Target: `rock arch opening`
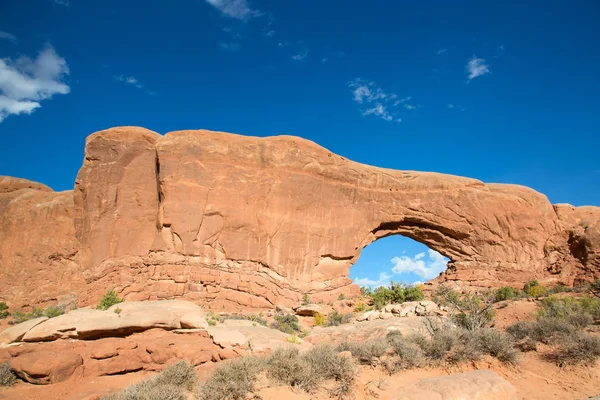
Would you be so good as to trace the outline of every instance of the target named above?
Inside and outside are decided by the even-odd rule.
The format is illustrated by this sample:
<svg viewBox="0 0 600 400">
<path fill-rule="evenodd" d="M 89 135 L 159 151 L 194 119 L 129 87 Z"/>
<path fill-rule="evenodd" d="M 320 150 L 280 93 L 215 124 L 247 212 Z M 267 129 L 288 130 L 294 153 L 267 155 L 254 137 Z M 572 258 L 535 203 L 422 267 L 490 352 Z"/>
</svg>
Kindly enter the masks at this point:
<svg viewBox="0 0 600 400">
<path fill-rule="evenodd" d="M 391 281 L 409 284 L 421 284 L 436 278 L 448 268 L 449 258 L 439 252 L 416 240 L 399 234 L 391 234 L 375 240 L 363 248 L 356 262 L 350 269 L 349 276 L 353 283 L 361 287 L 366 286 L 372 288 L 389 285 Z"/>
</svg>

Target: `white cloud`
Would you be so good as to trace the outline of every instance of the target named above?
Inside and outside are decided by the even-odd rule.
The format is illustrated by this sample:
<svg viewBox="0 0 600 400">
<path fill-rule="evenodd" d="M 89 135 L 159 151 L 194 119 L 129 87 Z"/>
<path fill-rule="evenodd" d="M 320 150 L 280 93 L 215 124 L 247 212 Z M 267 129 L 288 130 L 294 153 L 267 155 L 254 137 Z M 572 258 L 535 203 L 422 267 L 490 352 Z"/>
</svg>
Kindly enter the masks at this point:
<svg viewBox="0 0 600 400">
<path fill-rule="evenodd" d="M 143 85 L 138 81 L 138 79 L 132 76 L 117 75 L 113 77 L 115 80 L 123 82 L 127 84 L 135 87 L 139 89 L 143 89 Z"/>
<path fill-rule="evenodd" d="M 477 77 L 483 76 L 487 74 L 491 73 L 489 66 L 484 59 L 473 56 L 469 61 L 465 69 L 468 74 L 468 79 L 469 81 Z"/>
<path fill-rule="evenodd" d="M 244 20 L 261 15 L 257 10 L 252 10 L 248 4 L 247 0 L 204 0 L 208 3 L 227 16 L 233 18 L 241 20 Z"/>
<path fill-rule="evenodd" d="M 274 29 L 273 31 L 272 29 L 266 32 L 265 33 L 266 36 L 269 37 L 273 37 L 275 34 L 276 33 Z"/>
<path fill-rule="evenodd" d="M 354 278 L 354 284 L 361 286 L 368 286 L 373 287 L 386 286 L 390 284 L 390 280 L 392 275 L 386 272 L 381 272 L 379 275 L 379 279 L 375 280 L 367 278 Z"/>
<path fill-rule="evenodd" d="M 449 104 L 446 106 L 450 109 L 454 109 L 462 111 L 464 111 L 466 110 L 465 107 L 464 107 L 459 104 Z"/>
<path fill-rule="evenodd" d="M 395 274 L 412 273 L 426 280 L 432 279 L 438 276 L 441 272 L 445 270 L 447 266 L 447 259 L 439 253 L 430 249 L 428 251 L 428 260 L 425 260 L 423 253 L 418 254 L 414 257 L 411 258 L 407 256 L 394 257 L 391 261 L 395 266 L 391 269 Z"/>
<path fill-rule="evenodd" d="M 69 68 L 64 58 L 59 57 L 52 46 L 48 46 L 40 52 L 35 60 L 28 57 L 20 57 L 14 61 L 8 58 L 0 59 L 0 122 L 10 115 L 29 114 L 37 108 L 41 107 L 40 101 L 52 98 L 56 94 L 68 94 L 70 90 L 69 86 L 63 82 L 64 76 L 69 74 Z"/>
<path fill-rule="evenodd" d="M 504 51 L 505 50 L 505 46 L 503 45 L 501 45 L 497 48 L 501 51 Z"/>
<path fill-rule="evenodd" d="M 386 92 L 374 82 L 358 78 L 350 81 L 349 86 L 352 91 L 354 101 L 359 104 L 367 106 L 367 109 L 361 111 L 362 115 L 374 115 L 386 121 L 391 121 L 402 122 L 401 118 L 397 117 L 396 108 L 401 106 L 408 110 L 412 110 L 418 107 L 407 103 L 413 98 L 409 97 L 399 98 L 397 94 Z"/>
<path fill-rule="evenodd" d="M 308 50 L 304 50 L 292 56 L 292 60 L 297 61 L 301 61 L 305 59 L 308 55 L 309 51 Z"/>
<path fill-rule="evenodd" d="M 17 37 L 14 35 L 8 32 L 0 31 L 0 39 L 4 39 L 9 41 L 13 43 L 16 43 L 17 41 Z"/>
<path fill-rule="evenodd" d="M 55 3 L 63 6 L 67 6 L 68 7 L 70 5 L 70 1 L 68 0 L 53 0 Z"/>
<path fill-rule="evenodd" d="M 440 48 L 442 49 L 438 49 L 437 54 L 440 55 L 441 55 L 447 52 L 449 50 L 446 48 Z"/>
</svg>

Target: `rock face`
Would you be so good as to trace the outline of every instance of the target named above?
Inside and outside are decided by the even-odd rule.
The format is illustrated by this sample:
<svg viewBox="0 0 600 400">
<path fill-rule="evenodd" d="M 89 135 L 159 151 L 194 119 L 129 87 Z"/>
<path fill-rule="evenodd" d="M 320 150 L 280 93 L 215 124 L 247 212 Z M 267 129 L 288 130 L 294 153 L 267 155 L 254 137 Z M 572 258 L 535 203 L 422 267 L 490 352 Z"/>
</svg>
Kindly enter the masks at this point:
<svg viewBox="0 0 600 400">
<path fill-rule="evenodd" d="M 519 286 L 529 279 L 569 284 L 600 277 L 600 208 L 550 204 L 545 196 L 527 187 L 483 183 L 477 180 L 434 173 L 388 170 L 355 163 L 306 140 L 287 136 L 259 138 L 207 131 L 177 131 L 162 136 L 142 128 L 121 127 L 95 133 L 87 139 L 84 162 L 72 192 L 55 193 L 42 185 L 14 178 L 0 178 L 0 268 L 4 277 L 0 283 L 1 299 L 15 306 L 48 302 L 70 293 L 78 293 L 80 305 L 95 302 L 107 288 L 114 287 L 129 300 L 184 298 L 205 303 L 241 307 L 271 307 L 276 304 L 297 305 L 305 292 L 315 301 L 336 299 L 340 293 L 357 293 L 347 274 L 365 246 L 380 238 L 399 233 L 423 243 L 451 259 L 447 270 L 435 282 L 456 281 L 467 287 Z"/>
</svg>

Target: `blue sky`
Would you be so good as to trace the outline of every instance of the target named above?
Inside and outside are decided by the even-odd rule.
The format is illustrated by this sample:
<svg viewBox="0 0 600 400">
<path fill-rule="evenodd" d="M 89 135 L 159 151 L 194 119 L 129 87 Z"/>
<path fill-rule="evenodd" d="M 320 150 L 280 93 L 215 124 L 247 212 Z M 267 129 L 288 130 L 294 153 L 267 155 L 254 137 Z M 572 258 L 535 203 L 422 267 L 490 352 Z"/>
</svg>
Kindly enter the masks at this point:
<svg viewBox="0 0 600 400">
<path fill-rule="evenodd" d="M 528 185 L 546 194 L 552 202 L 600 205 L 600 4 L 596 1 L 480 1 L 238 0 L 107 0 L 100 2 L 77 0 L 2 0 L 0 11 L 0 136 L 3 144 L 0 173 L 40 181 L 58 190 L 71 189 L 82 160 L 85 137 L 95 131 L 118 125 L 140 125 L 161 133 L 179 129 L 205 128 L 258 136 L 289 134 L 306 137 L 352 160 L 389 168 L 434 171 L 473 177 L 486 181 Z M 393 257 L 402 257 L 402 245 L 393 244 L 391 253 L 377 263 L 391 271 Z M 413 249 L 404 256 L 433 263 L 427 250 Z M 361 277 L 377 281 L 379 271 L 371 266 Z"/>
</svg>

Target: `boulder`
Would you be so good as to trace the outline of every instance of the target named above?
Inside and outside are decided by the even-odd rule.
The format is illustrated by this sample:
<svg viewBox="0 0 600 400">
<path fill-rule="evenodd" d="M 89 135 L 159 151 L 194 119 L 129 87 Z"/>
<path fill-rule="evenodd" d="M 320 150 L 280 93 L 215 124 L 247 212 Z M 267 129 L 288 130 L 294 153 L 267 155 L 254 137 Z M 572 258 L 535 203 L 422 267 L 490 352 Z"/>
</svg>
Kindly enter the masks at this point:
<svg viewBox="0 0 600 400">
<path fill-rule="evenodd" d="M 62 338 L 93 339 L 105 337 L 118 337 L 155 328 L 160 328 L 170 330 L 184 328 L 204 328 L 208 326 L 201 308 L 195 304 L 186 301 L 176 300 L 167 300 L 163 301 L 129 302 L 120 303 L 111 307 L 105 311 L 94 309 L 78 309 L 38 324 L 32 328 L 21 337 L 24 342 L 50 341 Z"/>
<path fill-rule="evenodd" d="M 470 372 L 448 375 L 450 376 L 435 377 L 423 379 L 412 385 L 399 389 L 400 394 L 394 400 L 455 400 L 459 399 L 480 400 L 519 400 L 520 398 L 515 387 L 506 380 L 492 371 L 486 370 L 479 370 Z"/>
<path fill-rule="evenodd" d="M 36 351 L 19 355 L 11 360 L 10 365 L 13 371 L 20 377 L 26 381 L 35 384 L 48 384 L 61 382 L 71 377 L 79 367 L 83 366 L 83 360 L 81 356 L 73 351 L 58 351 L 47 350 L 43 351 Z"/>
<path fill-rule="evenodd" d="M 296 315 L 303 316 L 308 316 L 313 317 L 317 314 L 323 314 L 323 312 L 322 307 L 316 304 L 310 304 L 306 305 L 302 305 L 294 308 Z"/>
<path fill-rule="evenodd" d="M 209 327 L 208 332 L 211 338 L 215 344 L 223 348 L 239 346 L 245 345 L 248 341 L 247 337 L 238 331 L 225 328 Z"/>
<path fill-rule="evenodd" d="M 0 344 L 8 344 L 20 341 L 27 332 L 37 325 L 47 320 L 47 317 L 41 317 L 32 319 L 13 326 L 6 329 L 0 333 Z"/>
</svg>

